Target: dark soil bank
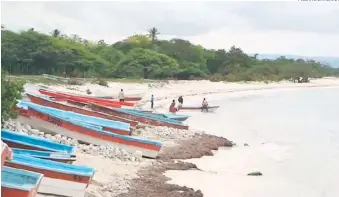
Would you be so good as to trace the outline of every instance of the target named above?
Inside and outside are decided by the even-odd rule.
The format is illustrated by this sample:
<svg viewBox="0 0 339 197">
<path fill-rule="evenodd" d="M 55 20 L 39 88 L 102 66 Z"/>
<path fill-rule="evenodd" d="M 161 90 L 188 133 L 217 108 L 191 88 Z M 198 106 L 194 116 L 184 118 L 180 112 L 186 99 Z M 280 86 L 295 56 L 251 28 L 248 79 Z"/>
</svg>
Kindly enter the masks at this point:
<svg viewBox="0 0 339 197">
<path fill-rule="evenodd" d="M 165 148 L 158 158 L 158 163 L 139 171 L 139 178 L 133 180 L 131 188 L 128 193 L 122 194 L 118 197 L 202 197 L 203 195 L 200 190 L 196 191 L 194 189 L 165 183 L 170 179 L 163 175 L 163 173 L 168 170 L 198 170 L 195 164 L 184 162 L 175 162 L 174 159 L 182 159 L 199 158 L 203 156 L 208 156 L 213 155 L 212 150 L 216 150 L 220 147 L 231 147 L 233 143 L 230 141 L 224 138 L 208 135 L 197 135 L 191 140 L 187 140 L 179 142 L 179 146 Z"/>
</svg>

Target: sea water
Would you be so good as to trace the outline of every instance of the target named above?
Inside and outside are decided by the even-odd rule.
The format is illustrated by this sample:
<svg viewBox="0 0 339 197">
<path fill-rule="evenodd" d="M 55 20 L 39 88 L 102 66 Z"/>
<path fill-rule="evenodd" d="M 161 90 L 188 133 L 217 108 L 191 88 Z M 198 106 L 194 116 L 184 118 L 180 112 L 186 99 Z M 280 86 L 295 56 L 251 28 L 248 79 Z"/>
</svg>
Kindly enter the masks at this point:
<svg viewBox="0 0 339 197">
<path fill-rule="evenodd" d="M 339 88 L 310 88 L 296 91 L 264 92 L 259 94 L 236 97 L 228 97 L 208 101 L 212 104 L 221 106 L 215 114 L 205 113 L 194 113 L 188 122 L 193 127 L 200 128 L 211 134 L 225 137 L 235 142 L 236 146 L 229 149 L 224 148 L 216 152 L 214 156 L 208 156 L 198 159 L 187 160 L 196 164 L 201 171 L 194 170 L 188 171 L 169 171 L 165 174 L 173 180 L 168 182 L 190 187 L 201 190 L 206 197 L 334 197 L 339 197 Z M 247 174 L 254 171 L 261 171 L 264 176 L 247 176 Z M 243 146 L 246 142 L 250 146 Z"/>
</svg>

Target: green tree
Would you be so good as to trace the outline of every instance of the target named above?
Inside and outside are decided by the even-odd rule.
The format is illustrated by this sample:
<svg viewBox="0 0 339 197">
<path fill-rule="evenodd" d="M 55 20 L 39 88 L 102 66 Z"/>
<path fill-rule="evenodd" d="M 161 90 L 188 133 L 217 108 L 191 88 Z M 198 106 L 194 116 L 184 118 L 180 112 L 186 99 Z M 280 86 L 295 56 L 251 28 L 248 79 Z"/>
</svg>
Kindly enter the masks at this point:
<svg viewBox="0 0 339 197">
<path fill-rule="evenodd" d="M 6 73 L 3 71 L 1 71 L 1 123 L 2 123 L 10 118 L 15 118 L 17 114 L 15 110 L 13 110 L 17 103 L 17 99 L 21 99 L 21 92 L 23 91 L 23 87 L 21 83 L 11 81 L 6 77 Z"/>
<path fill-rule="evenodd" d="M 51 33 L 52 36 L 54 37 L 58 37 L 62 34 L 61 33 L 58 29 L 54 29 Z"/>
<path fill-rule="evenodd" d="M 158 30 L 154 27 L 148 30 L 149 36 L 152 40 L 152 44 L 153 42 L 154 44 L 157 39 L 157 36 L 160 34 Z"/>
<path fill-rule="evenodd" d="M 179 66 L 175 60 L 165 55 L 152 51 L 153 50 L 137 48 L 130 51 L 118 64 L 117 68 L 114 72 L 115 76 L 126 77 L 131 77 L 136 78 L 141 77 L 146 79 L 149 78 L 166 78 L 174 76 L 178 72 Z"/>
</svg>

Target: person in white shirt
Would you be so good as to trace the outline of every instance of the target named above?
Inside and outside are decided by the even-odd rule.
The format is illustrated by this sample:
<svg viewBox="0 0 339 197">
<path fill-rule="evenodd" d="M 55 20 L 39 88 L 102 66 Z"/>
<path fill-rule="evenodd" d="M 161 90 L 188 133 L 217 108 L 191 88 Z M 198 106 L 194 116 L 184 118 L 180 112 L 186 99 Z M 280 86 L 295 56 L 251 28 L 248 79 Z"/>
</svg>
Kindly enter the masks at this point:
<svg viewBox="0 0 339 197">
<path fill-rule="evenodd" d="M 120 102 L 124 102 L 124 93 L 122 88 L 120 92 L 119 93 L 119 97 L 118 95 L 119 99 Z"/>
</svg>

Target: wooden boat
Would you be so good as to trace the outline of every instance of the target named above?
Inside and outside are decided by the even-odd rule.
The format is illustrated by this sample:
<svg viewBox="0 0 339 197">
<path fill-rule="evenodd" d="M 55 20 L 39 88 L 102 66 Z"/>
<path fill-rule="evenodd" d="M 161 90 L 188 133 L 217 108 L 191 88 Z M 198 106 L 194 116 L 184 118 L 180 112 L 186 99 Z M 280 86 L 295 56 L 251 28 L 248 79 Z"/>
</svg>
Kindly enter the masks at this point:
<svg viewBox="0 0 339 197">
<path fill-rule="evenodd" d="M 37 158 L 50 160 L 65 163 L 73 163 L 76 159 L 76 155 L 72 154 L 65 153 L 61 152 L 41 151 L 31 150 L 24 149 L 12 148 L 12 150 L 14 154 L 18 154 L 25 155 Z"/>
<path fill-rule="evenodd" d="M 1 170 L 1 196 L 6 197 L 34 197 L 36 194 L 39 188 L 41 181 L 43 177 L 43 174 L 33 172 L 4 166 Z"/>
<path fill-rule="evenodd" d="M 28 170 L 34 172 L 39 173 L 44 175 L 41 181 L 40 187 L 38 189 L 38 193 L 43 193 L 63 196 L 78 197 L 84 197 L 85 193 L 85 190 L 90 182 L 96 170 L 88 167 L 62 163 L 43 159 L 36 158 L 28 156 L 18 154 L 14 154 L 12 160 L 8 160 L 5 162 L 5 166 L 24 170 Z"/>
<path fill-rule="evenodd" d="M 188 119 L 190 116 L 186 115 L 176 114 L 163 114 L 165 117 L 176 120 L 180 121 L 184 121 Z"/>
<path fill-rule="evenodd" d="M 201 105 L 200 107 L 189 107 L 181 106 L 183 107 L 179 107 L 178 110 L 179 111 L 201 111 L 202 109 Z M 220 106 L 208 106 L 208 112 L 215 112 L 219 107 Z M 206 112 L 206 110 L 203 111 Z"/>
<path fill-rule="evenodd" d="M 69 111 L 77 113 L 84 115 L 92 116 L 109 120 L 122 122 L 130 124 L 130 125 L 133 131 L 135 129 L 138 123 L 138 122 L 118 117 L 107 114 L 102 113 L 89 110 L 81 108 L 75 107 L 65 104 L 46 99 L 42 97 L 36 96 L 38 95 L 27 94 L 27 95 L 32 102 L 36 104 L 44 106 L 51 107 L 62 110 Z M 124 131 L 126 130 L 121 130 L 107 127 L 103 127 L 103 130 L 109 131 L 115 133 L 123 135 L 128 135 L 131 133 Z M 74 104 L 79 102 L 75 101 L 71 101 L 70 103 Z M 81 104 L 77 104 L 78 107 Z"/>
<path fill-rule="evenodd" d="M 125 109 L 123 110 L 130 111 L 134 111 L 142 113 L 150 114 L 159 116 L 160 117 L 167 118 L 180 121 L 184 121 L 188 119 L 191 116 L 180 114 L 169 114 L 159 113 L 155 113 L 151 111 L 138 110 L 132 109 Z"/>
<path fill-rule="evenodd" d="M 50 140 L 44 138 L 32 136 L 25 134 L 6 130 L 2 129 L 4 130 L 1 130 L 1 138 L 8 146 L 12 148 L 16 148 L 32 150 L 50 151 L 55 152 L 62 152 L 72 154 L 74 153 L 74 147 L 72 146 L 56 143 Z"/>
<path fill-rule="evenodd" d="M 1 142 L 1 148 L 2 152 L 1 157 L 1 166 L 3 166 L 5 161 L 7 160 L 5 159 L 11 159 L 12 157 L 12 152 L 11 148 L 9 148 L 7 144 L 2 141 Z"/>
<path fill-rule="evenodd" d="M 110 100 L 97 98 L 93 97 L 77 95 L 68 94 L 59 92 L 55 92 L 42 89 L 41 89 L 38 91 L 42 94 L 58 97 L 64 97 L 69 98 L 73 100 L 76 100 L 86 102 L 86 101 L 91 102 L 97 103 L 105 106 L 114 107 L 118 107 L 122 105 L 132 107 L 134 106 L 134 103 L 124 102 Z"/>
<path fill-rule="evenodd" d="M 158 154 L 162 146 L 162 143 L 150 140 L 141 139 L 136 137 L 120 135 L 108 132 L 103 130 L 99 127 L 88 124 L 84 124 L 83 122 L 76 122 L 48 112 L 42 105 L 38 107 L 34 104 L 27 107 L 27 109 L 21 109 L 20 113 L 24 114 L 17 119 L 23 123 L 29 124 L 37 128 L 46 132 L 53 133 L 59 133 L 76 139 L 80 141 L 97 145 L 104 145 L 111 144 L 117 146 L 126 150 L 132 153 L 140 150 L 145 157 L 155 158 Z M 18 107 L 23 107 L 21 102 L 19 102 Z"/>
<path fill-rule="evenodd" d="M 89 107 L 94 111 L 99 111 L 108 114 L 121 117 L 132 120 L 142 123 L 150 125 L 159 126 L 165 126 L 180 129 L 188 129 L 188 126 L 183 124 L 179 121 L 172 120 L 168 118 L 161 118 L 145 114 L 133 112 L 127 110 L 121 109 L 116 109 L 110 108 L 96 104 L 92 103 Z"/>
<path fill-rule="evenodd" d="M 123 99 L 126 101 L 135 101 L 133 102 L 138 101 L 142 100 L 142 98 L 140 97 L 136 97 L 128 96 Z M 108 99 L 118 99 L 116 97 L 108 96 L 98 96 L 95 98 Z"/>
<path fill-rule="evenodd" d="M 131 130 L 130 125 L 130 124 L 118 121 L 109 120 L 104 118 L 101 118 L 93 116 L 84 115 L 80 113 L 76 113 L 65 109 L 58 110 L 60 109 L 55 108 L 55 104 L 58 104 L 57 106 L 65 107 L 60 104 L 53 102 L 49 102 L 49 104 L 53 106 L 51 107 L 46 107 L 42 105 L 37 105 L 33 103 L 24 101 L 20 103 L 25 103 L 25 105 L 29 106 L 33 106 L 41 109 L 48 112 L 53 114 L 56 116 L 68 119 L 72 122 L 79 122 L 79 123 L 93 126 L 98 127 L 103 130 L 106 131 L 119 134 L 122 135 L 130 135 Z M 45 100 L 44 104 L 46 104 L 48 100 Z"/>
</svg>

